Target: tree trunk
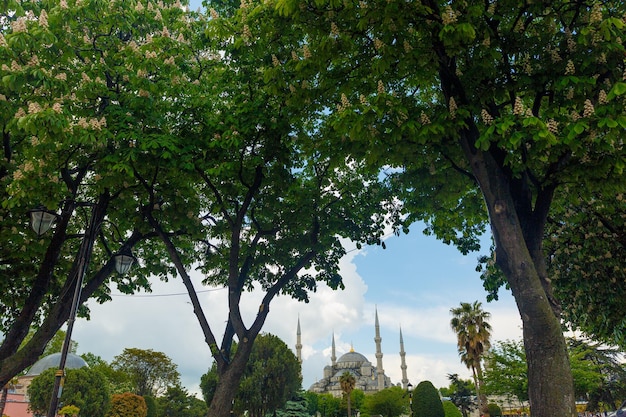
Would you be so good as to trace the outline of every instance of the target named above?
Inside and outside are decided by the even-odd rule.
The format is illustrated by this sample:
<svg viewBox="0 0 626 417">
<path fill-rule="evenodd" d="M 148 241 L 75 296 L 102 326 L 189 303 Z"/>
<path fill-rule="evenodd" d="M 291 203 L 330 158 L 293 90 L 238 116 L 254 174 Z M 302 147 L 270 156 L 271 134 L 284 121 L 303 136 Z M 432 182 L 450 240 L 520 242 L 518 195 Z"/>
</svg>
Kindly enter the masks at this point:
<svg viewBox="0 0 626 417">
<path fill-rule="evenodd" d="M 528 195 L 522 186 L 517 189 L 492 154 L 474 149 L 468 137 L 474 132 L 467 131 L 461 142 L 480 187 L 489 211 L 492 230 L 496 244 L 496 261 L 506 276 L 516 302 L 523 324 L 523 335 L 528 367 L 530 407 L 533 417 L 576 417 L 573 383 L 566 346 L 559 319 L 552 306 L 549 282 L 540 278 L 546 277 L 544 260 L 540 250 L 548 204 L 540 213 L 525 211 Z"/>
<path fill-rule="evenodd" d="M 351 402 L 350 393 L 348 393 L 347 396 L 347 416 L 350 417 L 351 417 Z"/>
<path fill-rule="evenodd" d="M 518 239 L 513 238 L 510 228 L 500 222 L 492 221 L 498 224 L 494 233 L 499 235 L 501 241 L 498 245 L 501 249 L 497 250 L 497 256 L 504 259 L 497 263 L 506 265 L 503 269 L 510 269 L 507 277 L 518 307 L 523 323 L 523 336 L 528 368 L 529 386 L 529 396 L 532 415 L 536 417 L 549 417 L 557 415 L 568 416 L 577 416 L 573 391 L 573 384 L 566 345 L 559 319 L 554 313 L 526 248 L 515 243 Z"/>
<path fill-rule="evenodd" d="M 8 393 L 8 385 L 4 385 L 1 392 L 0 397 L 0 416 L 4 416 L 4 411 L 7 399 Z"/>
<path fill-rule="evenodd" d="M 208 417 L 230 417 L 234 401 L 241 378 L 243 374 L 251 352 L 253 340 L 245 339 L 239 342 L 236 353 L 231 362 L 224 366 L 221 370 L 218 365 L 218 371 L 219 377 L 213 398 L 209 407 Z"/>
<path fill-rule="evenodd" d="M 482 368 L 479 361 L 473 369 L 473 375 L 477 394 L 478 404 L 479 411 L 481 416 L 486 417 L 490 416 L 489 412 L 488 401 L 486 394 L 484 394 L 483 389 L 483 383 L 482 385 L 483 377 Z"/>
<path fill-rule="evenodd" d="M 231 376 L 232 372 L 227 372 L 223 375 L 221 375 L 215 391 L 214 396 L 210 404 L 208 415 L 210 417 L 230 417 L 232 409 L 237 387 L 237 383 L 239 382 L 239 378 L 235 378 Z"/>
</svg>

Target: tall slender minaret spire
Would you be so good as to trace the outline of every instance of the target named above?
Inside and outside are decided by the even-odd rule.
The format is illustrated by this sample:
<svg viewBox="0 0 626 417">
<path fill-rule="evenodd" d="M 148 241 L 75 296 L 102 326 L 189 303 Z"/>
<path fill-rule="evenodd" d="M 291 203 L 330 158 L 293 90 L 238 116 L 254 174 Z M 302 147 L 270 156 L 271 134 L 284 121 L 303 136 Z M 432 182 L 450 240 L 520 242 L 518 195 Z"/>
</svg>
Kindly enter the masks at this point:
<svg viewBox="0 0 626 417">
<path fill-rule="evenodd" d="M 302 351 L 301 334 L 301 330 L 299 317 L 298 316 L 297 327 L 297 332 L 296 351 L 297 358 L 299 363 L 302 364 Z"/>
<path fill-rule="evenodd" d="M 400 328 L 400 352 L 401 362 L 402 378 L 401 382 L 404 390 L 408 390 L 408 386 L 407 367 L 405 359 L 406 354 L 404 348 L 403 336 L 402 335 L 401 326 Z"/>
<path fill-rule="evenodd" d="M 336 364 L 336 357 L 335 344 L 335 340 L 334 333 L 333 331 L 332 340 L 332 349 L 331 358 L 332 366 L 334 367 Z"/>
<path fill-rule="evenodd" d="M 375 337 L 376 351 L 377 367 L 376 367 L 378 378 L 378 390 L 380 391 L 385 388 L 384 383 L 384 373 L 382 361 L 383 354 L 382 353 L 381 344 L 380 329 L 377 311 L 377 307 L 375 310 Z"/>
</svg>

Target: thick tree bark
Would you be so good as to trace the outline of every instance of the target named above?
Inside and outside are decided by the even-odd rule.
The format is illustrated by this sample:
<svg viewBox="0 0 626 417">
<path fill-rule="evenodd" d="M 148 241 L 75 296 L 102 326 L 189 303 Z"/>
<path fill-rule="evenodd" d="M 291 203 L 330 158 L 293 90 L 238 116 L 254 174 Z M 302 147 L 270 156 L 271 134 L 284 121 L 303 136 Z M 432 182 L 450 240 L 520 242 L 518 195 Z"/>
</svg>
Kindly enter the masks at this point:
<svg viewBox="0 0 626 417">
<path fill-rule="evenodd" d="M 8 395 L 8 385 L 4 385 L 1 392 L 0 397 L 0 416 L 3 416 L 5 408 Z"/>
<path fill-rule="evenodd" d="M 218 369 L 219 378 L 213 399 L 209 407 L 208 417 L 229 417 L 241 378 L 242 378 L 244 371 L 252 350 L 253 340 L 247 339 L 244 341 L 240 341 L 237 347 L 237 352 L 228 366 L 222 368 L 222 370 Z"/>
<path fill-rule="evenodd" d="M 528 195 L 524 194 L 523 187 L 515 187 L 505 169 L 497 160 L 492 153 L 479 151 L 472 146 L 472 131 L 467 131 L 461 142 L 483 194 L 489 212 L 492 231 L 496 244 L 496 261 L 507 277 L 523 323 L 523 335 L 528 367 L 530 404 L 533 417 L 576 416 L 573 384 L 565 340 L 556 311 L 553 307 L 549 282 L 546 278 L 545 263 L 540 249 L 547 207 L 527 213 L 520 209 L 526 206 Z"/>
</svg>

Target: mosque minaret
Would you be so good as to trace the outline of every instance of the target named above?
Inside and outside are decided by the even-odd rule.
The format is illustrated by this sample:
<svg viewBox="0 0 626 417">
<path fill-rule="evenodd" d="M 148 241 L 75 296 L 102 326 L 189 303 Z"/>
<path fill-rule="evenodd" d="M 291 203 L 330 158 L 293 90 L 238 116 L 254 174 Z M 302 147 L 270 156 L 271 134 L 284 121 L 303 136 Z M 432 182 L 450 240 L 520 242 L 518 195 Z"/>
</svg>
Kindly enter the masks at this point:
<svg viewBox="0 0 626 417">
<path fill-rule="evenodd" d="M 376 307 L 375 314 L 375 333 L 376 355 L 377 365 L 376 367 L 378 375 L 378 391 L 384 389 L 384 371 L 382 361 L 382 357 L 383 357 L 381 345 L 382 339 L 380 335 L 380 329 L 377 311 Z"/>
<path fill-rule="evenodd" d="M 302 351 L 301 334 L 300 321 L 298 316 L 297 328 L 297 332 L 296 351 L 297 359 L 300 364 L 302 364 Z"/>
<path fill-rule="evenodd" d="M 336 365 L 335 342 L 334 333 L 333 331 L 332 340 L 332 348 L 331 359 L 332 365 L 333 367 Z"/>
<path fill-rule="evenodd" d="M 401 381 L 403 389 L 408 389 L 408 379 L 407 375 L 406 354 L 404 350 L 404 344 L 401 327 L 400 330 L 400 353 L 401 361 L 402 379 Z"/>
</svg>

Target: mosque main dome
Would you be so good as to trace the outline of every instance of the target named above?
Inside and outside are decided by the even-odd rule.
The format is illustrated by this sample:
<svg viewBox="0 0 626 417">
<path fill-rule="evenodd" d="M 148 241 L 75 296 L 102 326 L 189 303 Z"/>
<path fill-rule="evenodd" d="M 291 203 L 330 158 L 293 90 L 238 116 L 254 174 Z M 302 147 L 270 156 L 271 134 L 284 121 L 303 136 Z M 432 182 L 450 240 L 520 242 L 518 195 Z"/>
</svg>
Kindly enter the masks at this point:
<svg viewBox="0 0 626 417">
<path fill-rule="evenodd" d="M 340 363 L 355 363 L 360 365 L 360 364 L 365 362 L 369 362 L 365 356 L 359 353 L 352 350 L 352 351 L 346 353 L 339 358 L 337 362 Z"/>
</svg>

